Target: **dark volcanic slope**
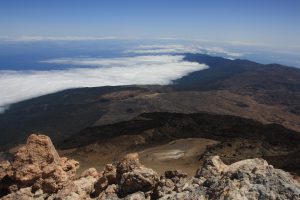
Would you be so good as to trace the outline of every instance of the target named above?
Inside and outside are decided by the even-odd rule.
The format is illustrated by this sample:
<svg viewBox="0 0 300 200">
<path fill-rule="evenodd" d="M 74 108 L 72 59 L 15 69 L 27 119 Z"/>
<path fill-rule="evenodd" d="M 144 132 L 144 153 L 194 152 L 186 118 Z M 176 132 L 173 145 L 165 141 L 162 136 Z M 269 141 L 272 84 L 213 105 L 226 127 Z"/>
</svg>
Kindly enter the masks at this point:
<svg viewBox="0 0 300 200">
<path fill-rule="evenodd" d="M 230 60 L 218 57 L 213 57 L 201 54 L 187 54 L 185 60 L 207 64 L 210 68 L 206 70 L 194 72 L 182 78 L 175 81 L 176 85 L 173 87 L 179 90 L 199 90 L 224 89 L 244 95 L 248 95 L 256 97 L 259 101 L 267 104 L 286 105 L 291 112 L 298 114 L 300 114 L 300 69 L 275 64 L 264 65 L 246 60 Z"/>
<path fill-rule="evenodd" d="M 151 112 L 175 112 L 180 113 L 207 112 L 238 116 L 249 118 L 265 123 L 277 123 L 294 130 L 300 131 L 300 69 L 276 65 L 264 65 L 245 60 L 231 60 L 199 54 L 186 54 L 185 60 L 207 64 L 211 68 L 195 72 L 175 81 L 173 85 L 167 86 L 158 86 L 108 87 L 73 89 L 47 95 L 12 105 L 10 109 L 0 116 L 0 147 L 10 146 L 24 141 L 31 132 L 41 132 L 50 136 L 55 144 L 88 127 L 130 120 L 142 113 Z"/>
<path fill-rule="evenodd" d="M 9 146 L 19 143 L 23 143 L 25 138 L 32 132 L 40 132 L 45 133 L 53 138 L 54 142 L 59 141 L 91 125 L 105 113 L 105 107 L 109 104 L 110 100 L 101 98 L 101 95 L 117 91 L 132 90 L 137 89 L 134 87 L 101 87 L 97 88 L 90 88 L 72 89 L 52 94 L 47 95 L 29 100 L 14 104 L 4 114 L 0 114 L 0 146 L 4 147 L 5 145 L 9 144 Z M 144 90 L 139 87 L 139 91 Z"/>
<path fill-rule="evenodd" d="M 205 156 L 214 155 L 220 155 L 225 162 L 230 163 L 247 158 L 263 157 L 276 166 L 300 174 L 299 167 L 300 161 L 299 157 L 300 147 L 300 133 L 285 128 L 279 125 L 273 124 L 265 125 L 253 120 L 230 116 L 205 113 L 184 114 L 172 113 L 145 113 L 132 120 L 111 125 L 106 125 L 87 128 L 67 139 L 59 146 L 66 149 L 83 147 L 94 143 L 105 144 L 105 142 L 117 137 L 132 135 L 139 135 L 145 139 L 147 145 L 155 145 L 165 143 L 180 138 L 205 138 L 220 141 L 220 144 L 212 146 L 204 155 L 198 158 L 202 160 Z M 283 158 L 284 163 L 280 162 Z"/>
<path fill-rule="evenodd" d="M 262 66 L 264 66 L 257 63 L 245 60 L 231 60 L 220 57 L 213 57 L 208 55 L 202 54 L 186 54 L 185 60 L 192 62 L 204 63 L 209 66 L 209 69 L 193 72 L 179 79 L 174 82 L 175 83 L 174 88 L 184 90 L 197 90 L 201 89 L 205 90 L 212 89 L 218 89 L 221 87 L 224 80 L 236 74 L 239 74 L 249 70 L 252 70 Z"/>
<path fill-rule="evenodd" d="M 129 121 L 121 122 L 109 125 L 97 126 L 89 127 L 63 141 L 61 148 L 71 148 L 88 145 L 100 140 L 105 140 L 122 135 L 132 135 L 141 134 L 147 130 L 155 130 L 148 136 L 151 141 L 171 140 L 179 138 L 200 137 L 219 140 L 226 140 L 232 138 L 259 139 L 274 145 L 283 145 L 289 148 L 293 148 L 300 145 L 300 136 L 299 132 L 292 131 L 276 124 L 269 124 L 265 125 L 254 120 L 231 116 L 206 113 L 180 114 L 179 113 L 144 113 Z"/>
</svg>

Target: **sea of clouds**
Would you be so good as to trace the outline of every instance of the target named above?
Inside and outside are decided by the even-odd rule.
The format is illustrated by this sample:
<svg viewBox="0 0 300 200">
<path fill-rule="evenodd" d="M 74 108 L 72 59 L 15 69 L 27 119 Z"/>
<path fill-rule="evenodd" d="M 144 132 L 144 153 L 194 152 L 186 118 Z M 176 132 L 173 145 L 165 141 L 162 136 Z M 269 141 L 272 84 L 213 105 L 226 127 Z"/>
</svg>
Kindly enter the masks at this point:
<svg viewBox="0 0 300 200">
<path fill-rule="evenodd" d="M 211 55 L 222 56 L 229 59 L 234 59 L 242 57 L 249 53 L 234 51 L 210 45 L 199 45 L 196 41 L 188 44 L 147 44 L 132 46 L 123 51 L 120 57 L 114 58 L 84 57 L 62 57 L 37 61 L 41 66 L 45 65 L 70 66 L 63 70 L 50 70 L 46 71 L 32 70 L 17 71 L 7 70 L 0 70 L 0 113 L 4 111 L 13 103 L 66 89 L 84 87 L 113 86 L 117 85 L 152 84 L 158 84 L 162 85 L 169 84 L 174 80 L 186 75 L 191 72 L 206 69 L 210 66 L 202 64 L 184 61 L 183 53 L 202 53 Z M 0 39 L 1 42 L 26 44 L 32 42 L 40 42 L 44 41 L 63 42 L 115 40 L 114 37 L 43 37 L 35 36 L 37 37 L 4 38 Z"/>
<path fill-rule="evenodd" d="M 41 65 L 46 63 L 57 64 L 66 64 L 75 65 L 78 67 L 61 70 L 37 71 L 32 70 L 30 71 L 0 71 L 0 111 L 4 111 L 10 104 L 31 98 L 71 88 L 88 87 L 124 85 L 141 84 L 168 84 L 177 79 L 191 72 L 201 70 L 208 68 L 207 65 L 184 61 L 182 55 L 138 55 L 136 56 L 113 58 L 59 58 L 41 61 Z"/>
<path fill-rule="evenodd" d="M 184 45 L 178 44 L 176 45 L 140 45 L 126 51 L 124 51 L 128 53 L 143 54 L 155 54 L 176 53 L 174 54 L 183 53 L 201 53 L 213 55 L 221 55 L 230 58 L 235 58 L 243 56 L 244 54 L 240 52 L 234 52 L 223 49 L 225 48 L 199 45 Z"/>
<path fill-rule="evenodd" d="M 197 53 L 220 54 L 226 57 L 241 57 L 242 53 L 230 52 L 218 47 L 206 47 L 194 45 L 170 44 L 151 44 L 149 45 L 137 45 L 123 51 L 121 57 L 111 58 L 87 57 L 67 57 L 50 59 L 37 61 L 40 65 L 65 65 L 73 66 L 62 70 L 50 70 L 46 71 L 32 70 L 16 71 L 4 70 L 0 70 L 0 113 L 6 110 L 10 104 L 35 97 L 63 90 L 72 88 L 105 86 L 128 85 L 156 84 L 163 85 L 169 84 L 173 81 L 195 71 L 206 69 L 210 66 L 193 62 L 184 61 L 183 53 Z M 44 38 L 33 38 L 38 41 Z M 46 38 L 51 41 L 54 38 Z M 74 38 L 67 38 L 73 41 Z"/>
</svg>

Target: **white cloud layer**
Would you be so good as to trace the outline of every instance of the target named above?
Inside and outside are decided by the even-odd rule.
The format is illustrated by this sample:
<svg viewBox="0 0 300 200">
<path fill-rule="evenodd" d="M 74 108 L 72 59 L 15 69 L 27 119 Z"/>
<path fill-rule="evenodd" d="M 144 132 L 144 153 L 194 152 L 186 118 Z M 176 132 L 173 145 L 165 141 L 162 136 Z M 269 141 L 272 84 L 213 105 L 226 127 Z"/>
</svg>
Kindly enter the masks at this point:
<svg viewBox="0 0 300 200">
<path fill-rule="evenodd" d="M 0 111 L 5 109 L 7 105 L 30 98 L 70 88 L 85 87 L 93 87 L 111 85 L 151 84 L 169 84 L 173 80 L 177 79 L 191 72 L 205 69 L 209 67 L 207 65 L 184 61 L 182 56 L 159 55 L 153 56 L 142 56 L 115 58 L 110 59 L 96 58 L 65 58 L 48 60 L 41 63 L 47 63 L 66 64 L 82 66 L 93 66 L 93 68 L 74 68 L 63 70 L 39 71 L 0 71 Z"/>
<path fill-rule="evenodd" d="M 211 47 L 196 45 L 141 45 L 134 48 L 125 51 L 125 53 L 144 54 L 161 54 L 182 53 L 198 53 L 219 54 L 223 54 L 230 57 L 240 57 L 244 55 L 243 53 L 233 52 L 224 49 L 219 47 Z"/>
<path fill-rule="evenodd" d="M 183 45 L 140 45 L 130 50 L 126 50 L 125 53 L 145 54 L 153 54 L 170 53 L 194 53 L 201 52 L 201 49 L 198 47 Z"/>
</svg>

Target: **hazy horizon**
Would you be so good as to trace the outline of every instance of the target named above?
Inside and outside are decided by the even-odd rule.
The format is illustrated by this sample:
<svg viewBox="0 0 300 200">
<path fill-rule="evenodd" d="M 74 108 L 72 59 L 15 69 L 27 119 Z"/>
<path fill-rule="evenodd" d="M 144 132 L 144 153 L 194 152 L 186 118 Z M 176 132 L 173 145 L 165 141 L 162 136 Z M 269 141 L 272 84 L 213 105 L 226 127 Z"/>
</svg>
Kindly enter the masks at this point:
<svg viewBox="0 0 300 200">
<path fill-rule="evenodd" d="M 285 1 L 275 0 L 258 1 L 260 0 L 246 1 L 231 0 L 221 1 L 200 1 L 192 0 L 182 1 L 178 0 L 168 1 L 140 1 L 136 0 L 122 1 L 117 0 L 103 1 L 72 1 L 68 0 L 40 1 L 29 0 L 25 1 L 13 0 L 11 1 L 2 1 L 0 8 L 0 37 L 16 40 L 68 39 L 66 40 L 81 39 L 135 38 L 143 39 L 148 38 L 163 38 L 192 39 L 206 41 L 235 43 L 236 44 L 270 46 L 278 50 L 282 49 L 299 50 L 300 42 L 299 12 L 300 2 L 296 0 L 289 0 Z"/>
</svg>

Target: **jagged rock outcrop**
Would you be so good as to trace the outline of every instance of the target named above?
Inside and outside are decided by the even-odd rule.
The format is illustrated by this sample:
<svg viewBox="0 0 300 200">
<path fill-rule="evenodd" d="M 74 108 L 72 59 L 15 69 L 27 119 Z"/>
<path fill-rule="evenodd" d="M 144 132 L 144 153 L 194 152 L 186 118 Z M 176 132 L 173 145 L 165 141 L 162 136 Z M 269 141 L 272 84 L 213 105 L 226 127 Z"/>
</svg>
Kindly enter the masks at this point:
<svg viewBox="0 0 300 200">
<path fill-rule="evenodd" d="M 220 160 L 219 156 L 213 156 L 208 158 L 201 168 L 196 172 L 196 176 L 191 178 L 185 178 L 183 177 L 175 179 L 166 177 L 161 179 L 154 193 L 156 199 L 296 199 L 300 199 L 300 186 L 298 182 L 292 178 L 290 174 L 279 169 L 275 169 L 264 160 L 262 159 L 250 159 L 237 162 L 230 165 L 226 165 Z"/>
<path fill-rule="evenodd" d="M 157 173 L 151 169 L 144 166 L 140 164 L 137 152 L 133 154 L 130 154 L 126 156 L 125 157 L 117 166 L 117 180 L 120 186 L 120 189 L 119 194 L 122 196 L 136 192 L 140 191 L 145 192 L 147 192 L 153 190 L 155 185 L 158 180 L 159 182 L 159 177 Z"/>
<path fill-rule="evenodd" d="M 279 169 L 275 169 L 264 160 L 262 159 L 250 159 L 237 162 L 230 165 L 225 165 L 217 155 L 207 162 L 199 172 L 198 177 L 202 177 L 206 178 L 204 185 L 207 189 L 207 195 L 212 198 L 236 198 L 240 199 L 244 198 L 253 199 L 300 199 L 300 192 L 299 183 L 294 180 L 291 175 Z"/>
<path fill-rule="evenodd" d="M 106 195 L 108 194 L 115 193 L 120 197 L 126 197 L 126 195 L 132 194 L 136 192 L 145 192 L 147 197 L 154 188 L 156 184 L 159 180 L 159 177 L 157 173 L 151 169 L 147 168 L 141 164 L 140 164 L 137 152 L 126 156 L 119 162 L 114 165 L 109 164 L 103 171 L 99 180 L 95 185 L 96 190 L 95 195 L 96 196 L 102 192 Z"/>
<path fill-rule="evenodd" d="M 45 192 L 52 193 L 57 191 L 63 188 L 74 179 L 76 170 L 80 166 L 77 161 L 68 159 L 64 157 L 60 158 L 49 137 L 42 135 L 31 134 L 28 139 L 26 145 L 19 149 L 11 162 L 6 161 L 0 165 L 1 181 L 0 185 L 2 193 L 11 192 L 27 187 L 31 187 L 35 191 L 41 189 Z"/>
<path fill-rule="evenodd" d="M 26 145 L 20 148 L 11 162 L 5 161 L 0 164 L 0 179 L 1 199 L 9 200 L 12 199 L 45 199 L 54 200 L 65 199 L 69 200 L 92 199 L 96 199 L 100 200 L 109 199 L 115 200 L 120 199 L 131 200 L 154 199 L 296 199 L 300 199 L 300 184 L 289 174 L 279 169 L 275 169 L 263 159 L 252 159 L 240 161 L 229 165 L 224 164 L 218 156 L 213 156 L 207 159 L 203 165 L 196 173 L 195 177 L 190 177 L 185 173 L 177 170 L 173 171 L 166 171 L 164 175 L 159 177 L 157 173 L 151 169 L 147 168 L 140 163 L 137 153 L 129 154 L 120 161 L 112 164 L 108 164 L 102 172 L 98 172 L 93 168 L 86 170 L 79 177 L 75 177 L 76 170 L 79 166 L 78 162 L 60 157 L 54 147 L 49 137 L 42 135 L 37 135 L 33 134 L 28 139 Z"/>
</svg>

